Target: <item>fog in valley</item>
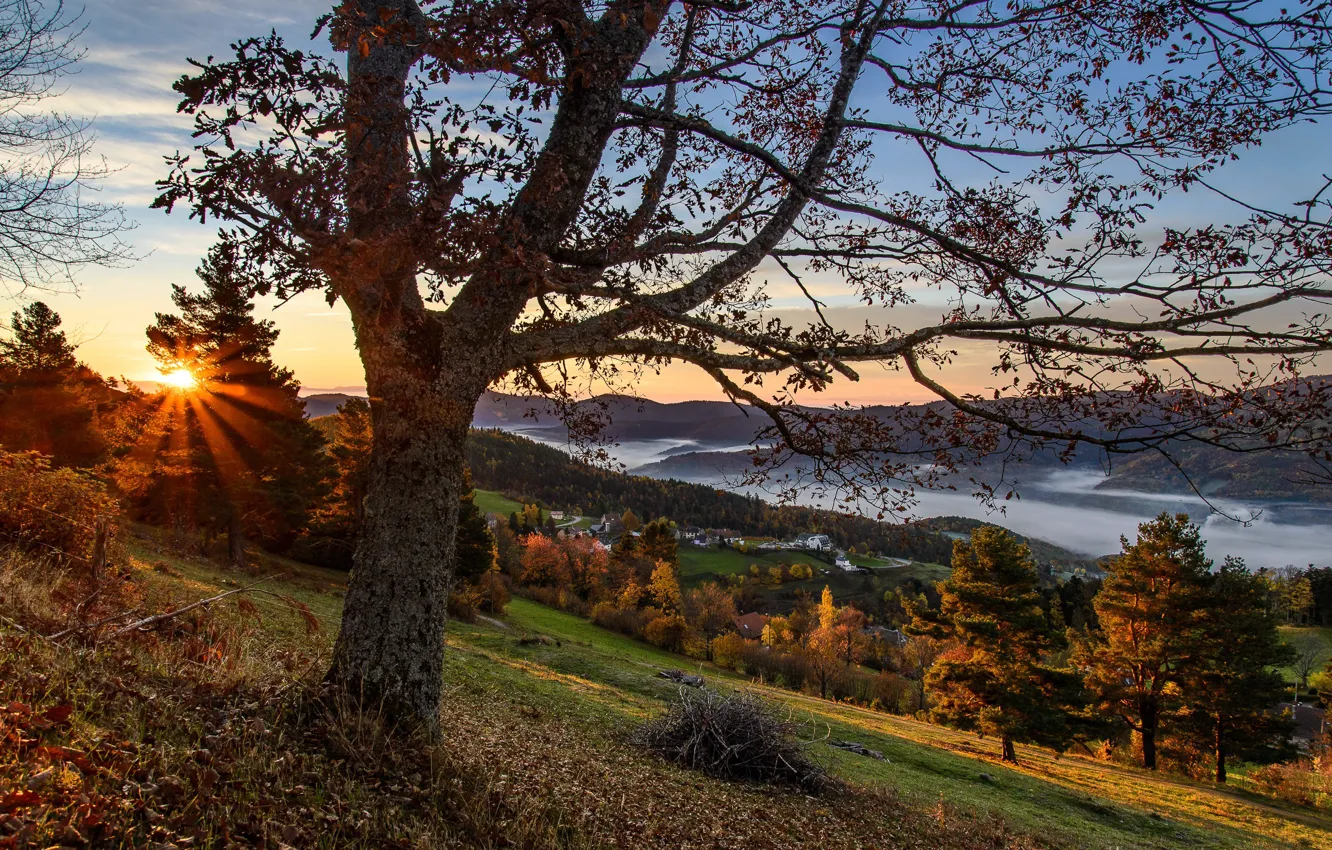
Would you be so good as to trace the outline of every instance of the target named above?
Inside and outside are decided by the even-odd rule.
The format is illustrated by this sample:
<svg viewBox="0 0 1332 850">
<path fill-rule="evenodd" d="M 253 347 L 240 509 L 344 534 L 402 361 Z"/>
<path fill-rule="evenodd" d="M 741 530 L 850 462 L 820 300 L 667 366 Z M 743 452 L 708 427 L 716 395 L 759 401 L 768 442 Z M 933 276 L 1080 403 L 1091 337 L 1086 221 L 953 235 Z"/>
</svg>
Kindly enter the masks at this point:
<svg viewBox="0 0 1332 850">
<path fill-rule="evenodd" d="M 1332 564 L 1332 508 L 1296 503 L 1212 499 L 1210 505 L 1198 496 L 1095 489 L 1104 479 L 1098 472 L 1083 470 L 1060 470 L 1020 485 L 1018 493 L 998 510 L 989 508 L 964 491 L 919 491 L 914 517 L 962 516 L 994 522 L 1026 536 L 1045 540 L 1083 555 L 1095 557 L 1119 552 L 1121 535 L 1134 539 L 1138 525 L 1165 510 L 1188 513 L 1202 528 L 1210 556 L 1218 563 L 1227 555 L 1243 558 L 1251 568 Z M 606 449 L 627 471 L 688 451 L 739 451 L 743 446 L 704 446 L 678 440 L 623 441 Z M 565 450 L 570 446 L 553 438 L 550 431 L 519 428 L 516 432 Z M 719 476 L 689 480 L 740 491 L 736 481 Z M 812 493 L 800 501 L 811 506 L 827 507 L 831 502 Z"/>
</svg>

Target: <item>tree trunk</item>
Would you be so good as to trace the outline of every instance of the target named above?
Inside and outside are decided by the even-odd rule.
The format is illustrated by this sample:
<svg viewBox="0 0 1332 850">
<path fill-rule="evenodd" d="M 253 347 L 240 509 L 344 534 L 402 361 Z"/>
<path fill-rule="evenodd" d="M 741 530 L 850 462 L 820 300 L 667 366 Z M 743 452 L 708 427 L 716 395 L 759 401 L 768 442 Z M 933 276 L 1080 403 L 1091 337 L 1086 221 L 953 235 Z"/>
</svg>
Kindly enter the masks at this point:
<svg viewBox="0 0 1332 850">
<path fill-rule="evenodd" d="M 329 678 L 364 703 L 381 707 L 390 717 L 437 727 L 442 689 L 442 663 L 448 591 L 454 574 L 456 533 L 464 477 L 465 445 L 476 402 L 489 381 L 464 355 L 441 369 L 409 355 L 413 329 L 400 328 L 397 341 L 381 349 L 377 340 L 361 337 L 371 399 L 374 431 L 362 532 L 357 548 Z M 429 347 L 417 346 L 417 356 Z"/>
<path fill-rule="evenodd" d="M 1225 751 L 1224 728 L 1222 721 L 1219 717 L 1216 723 L 1214 741 L 1215 763 L 1215 781 L 1219 783 L 1225 783 L 1227 778 L 1225 760 Z"/>
<path fill-rule="evenodd" d="M 1002 751 L 1001 760 L 1006 763 L 1017 764 L 1014 741 L 1010 736 L 1006 734 L 1002 736 Z"/>
<path fill-rule="evenodd" d="M 1155 770 L 1157 766 L 1156 749 L 1157 714 L 1155 705 L 1149 703 L 1143 705 L 1140 712 L 1142 749 L 1143 753 L 1143 766 L 1148 769 Z"/>
<path fill-rule="evenodd" d="M 233 506 L 229 513 L 227 536 L 229 560 L 232 566 L 238 569 L 246 568 L 244 532 L 241 513 L 238 507 Z"/>
</svg>

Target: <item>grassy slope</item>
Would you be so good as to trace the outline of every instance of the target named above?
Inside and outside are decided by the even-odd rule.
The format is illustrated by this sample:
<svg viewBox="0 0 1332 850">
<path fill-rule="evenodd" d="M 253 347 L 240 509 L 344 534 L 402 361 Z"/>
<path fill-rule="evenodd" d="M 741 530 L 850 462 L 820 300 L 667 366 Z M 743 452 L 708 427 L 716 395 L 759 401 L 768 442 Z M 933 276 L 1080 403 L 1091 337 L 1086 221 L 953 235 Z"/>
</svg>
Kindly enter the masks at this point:
<svg viewBox="0 0 1332 850">
<path fill-rule="evenodd" d="M 825 725 L 833 737 L 853 738 L 885 753 L 886 763 L 830 750 L 825 754 L 837 773 L 860 782 L 884 783 L 923 801 L 941 798 L 964 810 L 999 812 L 1013 824 L 1059 838 L 1058 845 L 1085 847 L 1332 847 L 1332 821 L 1257 797 L 1069 755 L 1060 758 L 1032 747 L 1021 748 L 1022 765 L 1016 770 L 997 764 L 995 744 L 925 723 L 826 702 L 790 692 L 756 686 L 734 674 L 708 668 L 705 675 L 730 685 L 753 687 Z M 553 712 L 571 712 L 591 723 L 620 725 L 649 714 L 673 689 L 651 675 L 659 668 L 704 666 L 601 629 L 575 617 L 518 598 L 505 618 L 516 631 L 539 633 L 560 639 L 562 645 L 518 647 L 512 636 L 484 627 L 459 626 L 450 642 L 462 651 L 451 657 L 450 667 L 474 681 L 490 676 L 485 660 L 518 666 L 538 677 L 539 687 L 514 690 L 515 698 Z M 981 772 L 996 777 L 993 783 L 979 779 Z"/>
<path fill-rule="evenodd" d="M 817 719 L 822 734 L 853 738 L 885 753 L 889 761 L 879 762 L 819 746 L 818 751 L 837 774 L 858 783 L 892 787 L 908 798 L 927 805 L 943 800 L 959 811 L 998 812 L 1014 826 L 1037 833 L 1057 847 L 1257 848 L 1301 846 L 1332 848 L 1332 823 L 1304 810 L 1285 809 L 1269 801 L 1199 784 L 1159 777 L 1081 757 L 1056 757 L 1032 748 L 1021 748 L 1022 768 L 1001 767 L 993 758 L 994 744 L 927 724 L 832 704 L 788 692 L 760 687 L 767 697 L 791 705 L 802 717 Z M 520 598 L 514 601 L 502 624 L 451 624 L 445 675 L 451 689 L 538 717 L 546 715 L 587 732 L 590 738 L 611 749 L 633 722 L 661 710 L 675 689 L 653 674 L 666 667 L 707 667 Z M 309 605 L 326 624 L 325 635 L 334 633 L 341 605 L 341 575 L 271 559 L 262 569 L 293 575 L 274 584 Z M 188 592 L 202 594 L 234 582 L 233 576 L 204 564 L 148 554 L 146 561 L 166 564 L 170 572 L 153 572 L 155 580 L 186 584 Z M 717 684 L 750 686 L 741 676 L 707 668 L 704 673 Z M 518 637 L 534 632 L 559 640 L 558 644 L 520 644 Z M 282 618 L 273 617 L 274 641 L 284 640 Z M 981 780 L 981 772 L 995 777 L 993 782 Z"/>
<path fill-rule="evenodd" d="M 520 514 L 524 507 L 522 503 L 507 497 L 497 492 L 477 489 L 475 493 L 475 503 L 479 509 L 488 514 L 497 514 L 506 518 L 512 513 L 516 512 Z M 543 520 L 547 513 L 543 511 Z"/>
</svg>

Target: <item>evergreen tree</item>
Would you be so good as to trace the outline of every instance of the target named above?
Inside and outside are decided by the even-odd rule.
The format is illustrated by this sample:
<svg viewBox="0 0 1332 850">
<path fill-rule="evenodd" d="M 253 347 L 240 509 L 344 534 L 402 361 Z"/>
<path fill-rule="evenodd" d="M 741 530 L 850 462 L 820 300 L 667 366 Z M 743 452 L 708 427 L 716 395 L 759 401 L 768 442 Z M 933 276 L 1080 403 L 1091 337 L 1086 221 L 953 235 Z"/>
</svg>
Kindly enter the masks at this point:
<svg viewBox="0 0 1332 850">
<path fill-rule="evenodd" d="M 12 314 L 10 332 L 13 338 L 0 341 L 0 368 L 17 379 L 60 381 L 79 366 L 74 347 L 60 328 L 62 318 L 43 302 L 37 301 Z"/>
<path fill-rule="evenodd" d="M 496 543 L 483 512 L 475 505 L 475 492 L 469 472 L 465 471 L 463 486 L 464 495 L 461 500 L 456 541 L 456 563 L 455 574 L 460 580 L 474 583 L 496 566 Z"/>
<path fill-rule="evenodd" d="M 61 317 L 42 302 L 34 302 L 12 315 L 9 339 L 0 338 L 0 446 L 12 451 L 37 451 L 50 456 L 54 465 L 85 467 L 96 465 L 118 443 L 124 420 L 137 412 L 139 399 L 136 393 L 116 393 L 100 376 L 76 359 L 75 348 L 61 328 Z"/>
<path fill-rule="evenodd" d="M 1213 752 L 1215 781 L 1226 782 L 1226 762 L 1228 755 L 1280 751 L 1292 732 L 1289 720 L 1271 710 L 1284 696 L 1284 678 L 1277 669 L 1290 663 L 1295 651 L 1283 642 L 1277 628 L 1281 619 L 1270 603 L 1263 578 L 1250 572 L 1241 560 L 1228 558 L 1211 581 L 1200 634 L 1201 642 L 1197 662 L 1184 678 L 1182 690 L 1186 706 L 1182 720 L 1203 748 Z"/>
<path fill-rule="evenodd" d="M 665 561 L 677 567 L 679 563 L 678 546 L 670 521 L 664 518 L 658 518 L 644 526 L 639 541 L 644 556 L 654 561 Z"/>
<path fill-rule="evenodd" d="M 148 349 L 166 375 L 184 369 L 195 378 L 196 387 L 164 393 L 164 408 L 169 414 L 160 423 L 160 438 L 169 447 L 162 469 L 127 469 L 122 480 L 135 484 L 131 491 L 142 512 L 202 528 L 208 533 L 225 530 L 231 562 L 243 564 L 245 536 L 258 535 L 270 546 L 283 547 L 306 525 L 312 508 L 323 498 L 331 471 L 322 433 L 305 419 L 298 384 L 289 370 L 276 366 L 270 353 L 279 333 L 271 321 L 254 319 L 250 293 L 257 287 L 237 261 L 233 247 L 226 240 L 213 248 L 197 272 L 205 288 L 196 295 L 174 285 L 171 298 L 179 313 L 157 313 L 155 323 L 147 329 Z"/>
<path fill-rule="evenodd" d="M 1063 749 L 1071 739 L 1070 713 L 1077 686 L 1074 672 L 1054 669 L 1043 662 L 1045 654 L 1060 645 L 1060 635 L 1052 632 L 1040 604 L 1037 572 L 1027 547 L 998 527 L 977 528 L 969 542 L 956 541 L 950 578 L 939 585 L 941 600 L 937 613 L 913 606 L 913 632 L 939 639 L 954 639 L 960 647 L 942 658 L 929 672 L 926 684 L 934 700 L 933 716 L 950 725 L 1000 737 L 1003 761 L 1016 762 L 1016 742 L 1038 743 Z"/>
<path fill-rule="evenodd" d="M 337 477 L 331 500 L 338 508 L 339 512 L 350 520 L 352 540 L 359 534 L 364 517 L 364 501 L 368 486 L 370 456 L 373 432 L 369 400 L 352 396 L 337 408 L 333 435 L 329 449 L 335 465 Z"/>
<path fill-rule="evenodd" d="M 1163 716 L 1179 706 L 1179 686 L 1183 675 L 1203 647 L 1199 640 L 1209 591 L 1211 562 L 1206 556 L 1198 527 L 1185 515 L 1163 513 L 1154 520 L 1141 524 L 1136 544 L 1123 540 L 1124 551 L 1110 567 L 1109 574 L 1093 603 L 1100 628 L 1083 642 L 1078 661 L 1087 672 L 1086 682 L 1098 710 L 1105 716 L 1116 718 L 1141 737 L 1143 766 L 1154 770 L 1157 763 L 1157 737 Z"/>
</svg>

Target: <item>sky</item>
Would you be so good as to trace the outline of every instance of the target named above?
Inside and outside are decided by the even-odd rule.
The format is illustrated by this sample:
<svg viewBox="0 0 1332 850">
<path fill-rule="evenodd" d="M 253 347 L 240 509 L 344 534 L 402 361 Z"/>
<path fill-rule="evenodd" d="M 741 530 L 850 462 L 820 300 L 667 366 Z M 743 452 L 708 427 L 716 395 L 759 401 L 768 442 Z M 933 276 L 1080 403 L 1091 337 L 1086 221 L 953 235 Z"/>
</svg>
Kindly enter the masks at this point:
<svg viewBox="0 0 1332 850">
<path fill-rule="evenodd" d="M 189 117 L 177 114 L 172 81 L 190 69 L 186 57 L 226 56 L 230 42 L 274 29 L 293 42 L 307 42 L 317 16 L 329 9 L 328 0 L 88 0 L 84 13 L 86 58 L 60 98 L 59 109 L 94 120 L 98 151 L 116 171 L 104 184 L 99 200 L 121 202 L 136 228 L 125 236 L 138 259 L 119 268 L 88 269 L 78 275 L 76 291 L 27 293 L 46 301 L 61 314 L 86 363 L 104 374 L 143 381 L 159 375 L 145 348 L 144 331 L 157 311 L 170 311 L 170 284 L 194 285 L 194 270 L 212 242 L 213 231 L 178 211 L 170 216 L 148 208 L 155 193 L 153 183 L 168 172 L 162 157 L 191 146 Z M 273 301 L 261 301 L 258 312 L 275 320 L 281 333 L 273 355 L 281 365 L 291 368 L 306 389 L 353 388 L 364 384 L 347 313 L 340 305 L 330 308 L 320 293 L 305 293 L 277 309 Z M 1275 137 L 1221 176 L 1226 185 L 1283 205 L 1307 192 L 1319 174 L 1332 172 L 1332 147 L 1325 144 L 1326 127 L 1303 127 Z M 927 400 L 928 394 L 892 368 L 866 366 L 860 383 L 838 382 L 829 393 L 803 400 L 813 403 L 889 403 Z M 644 378 L 637 386 L 642 395 L 663 401 L 723 397 L 709 379 L 692 367 L 681 365 Z M 937 318 L 938 307 L 928 303 L 890 313 L 832 296 L 830 316 L 835 324 L 857 327 L 868 321 L 904 327 Z M 985 387 L 989 363 L 982 350 L 963 349 L 949 369 L 954 387 L 965 390 Z M 1160 214 L 1174 222 L 1202 221 L 1215 214 L 1217 199 L 1195 194 L 1164 203 Z M 807 316 L 790 284 L 779 274 L 773 276 L 775 304 L 786 318 L 800 320 Z M 5 314 L 19 305 L 0 305 Z"/>
</svg>

